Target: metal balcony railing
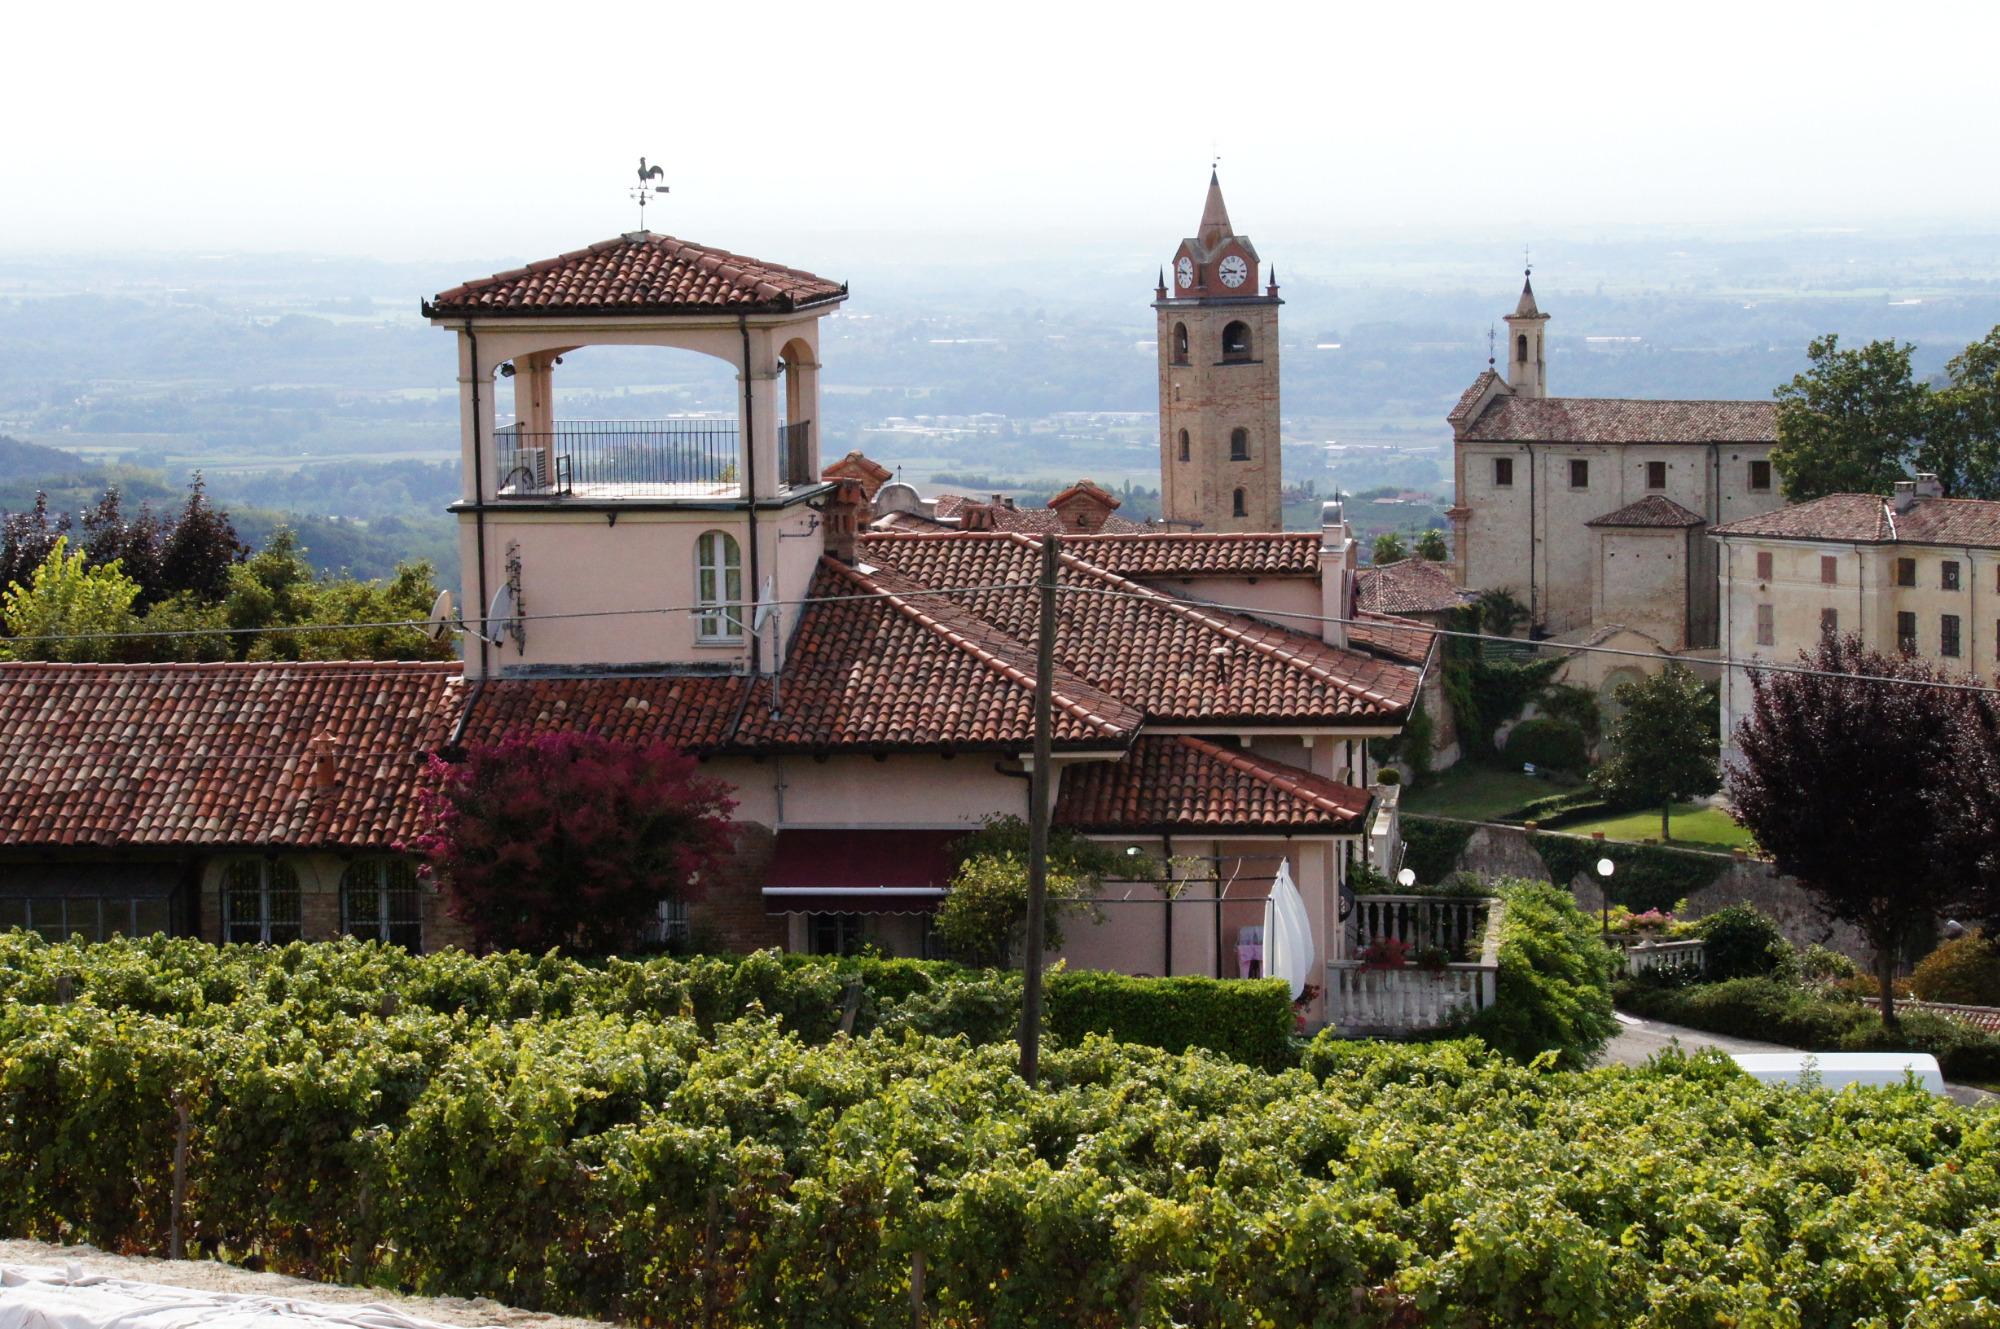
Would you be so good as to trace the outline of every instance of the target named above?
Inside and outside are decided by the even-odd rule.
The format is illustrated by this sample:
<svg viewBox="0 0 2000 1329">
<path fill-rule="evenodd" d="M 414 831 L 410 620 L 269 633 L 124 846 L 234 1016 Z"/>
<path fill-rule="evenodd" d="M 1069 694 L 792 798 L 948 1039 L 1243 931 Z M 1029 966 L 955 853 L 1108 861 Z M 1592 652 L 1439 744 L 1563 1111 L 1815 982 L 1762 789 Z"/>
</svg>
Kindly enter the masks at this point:
<svg viewBox="0 0 2000 1329">
<path fill-rule="evenodd" d="M 739 430 L 734 422 L 723 420 L 676 420 L 654 421 L 582 420 L 558 422 L 550 432 L 528 432 L 516 424 L 496 431 L 495 490 L 500 498 L 588 497 L 605 498 L 732 498 L 741 493 L 742 463 Z M 812 457 L 811 421 L 802 421 L 779 428 L 779 482 L 787 488 L 818 481 Z"/>
<path fill-rule="evenodd" d="M 736 423 L 720 420 L 613 421 L 559 421 L 550 432 L 529 432 L 516 425 L 497 430 L 495 455 L 497 492 L 501 498 L 568 496 L 593 497 L 734 497 L 740 489 L 740 450 Z"/>
</svg>

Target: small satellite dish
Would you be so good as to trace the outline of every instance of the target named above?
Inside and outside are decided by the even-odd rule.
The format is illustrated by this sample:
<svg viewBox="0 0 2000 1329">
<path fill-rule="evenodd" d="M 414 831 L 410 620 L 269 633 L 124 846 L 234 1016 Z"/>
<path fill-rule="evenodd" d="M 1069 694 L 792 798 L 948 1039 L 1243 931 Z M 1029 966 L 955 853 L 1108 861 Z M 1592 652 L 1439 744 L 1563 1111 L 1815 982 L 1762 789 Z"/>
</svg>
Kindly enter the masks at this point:
<svg viewBox="0 0 2000 1329">
<path fill-rule="evenodd" d="M 486 639 L 493 642 L 516 627 L 516 611 L 514 593 L 511 585 L 503 584 L 495 593 L 489 606 L 484 626 Z"/>
<path fill-rule="evenodd" d="M 752 630 L 756 633 L 762 633 L 777 610 L 777 606 L 773 603 L 773 580 L 767 576 L 763 585 L 760 597 L 753 614 Z"/>
<path fill-rule="evenodd" d="M 448 589 L 439 592 L 431 608 L 425 633 L 428 639 L 434 642 L 443 640 L 454 628 L 454 604 L 452 594 Z"/>
</svg>

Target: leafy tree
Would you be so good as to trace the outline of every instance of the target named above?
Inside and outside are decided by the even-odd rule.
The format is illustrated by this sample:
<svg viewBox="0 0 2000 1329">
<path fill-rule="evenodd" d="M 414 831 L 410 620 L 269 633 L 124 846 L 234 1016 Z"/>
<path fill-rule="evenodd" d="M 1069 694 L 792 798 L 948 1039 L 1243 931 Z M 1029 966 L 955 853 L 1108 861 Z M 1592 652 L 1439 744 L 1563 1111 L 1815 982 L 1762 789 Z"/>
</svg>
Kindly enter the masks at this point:
<svg viewBox="0 0 2000 1329">
<path fill-rule="evenodd" d="M 1923 454 L 1922 468 L 1936 473 L 1949 496 L 1989 499 L 2000 498 L 2000 326 L 1948 362 L 1945 385 L 1935 395 L 1931 434 Z"/>
<path fill-rule="evenodd" d="M 1408 559 L 1409 551 L 1407 545 L 1400 533 L 1393 531 L 1385 531 L 1375 537 L 1372 549 L 1371 560 L 1374 565 L 1381 566 L 1397 563 Z"/>
<path fill-rule="evenodd" d="M 426 559 L 399 564 L 392 578 L 366 582 L 349 577 L 322 578 L 313 596 L 309 621 L 320 625 L 424 622 L 439 591 L 433 567 Z M 421 628 L 403 627 L 358 627 L 348 630 L 292 634 L 299 659 L 451 659 L 457 651 L 451 636 L 433 642 Z"/>
<path fill-rule="evenodd" d="M 185 591 L 207 601 L 222 600 L 231 589 L 230 569 L 247 554 L 227 516 L 209 503 L 201 473 L 195 472 L 187 501 L 160 543 L 158 595 L 162 598 Z"/>
<path fill-rule="evenodd" d="M 83 532 L 81 546 L 91 564 L 100 566 L 115 563 L 141 587 L 135 609 L 145 611 L 158 599 L 161 588 L 161 553 L 166 531 L 149 506 L 142 505 L 137 517 L 127 519 L 122 509 L 122 491 L 115 485 L 107 489 L 97 503 L 82 512 L 80 522 Z"/>
<path fill-rule="evenodd" d="M 38 491 L 32 508 L 24 512 L 8 513 L 0 524 L 0 591 L 27 582 L 34 572 L 46 563 L 58 540 L 66 534 L 70 526 L 68 514 L 50 515 L 47 493 Z"/>
<path fill-rule="evenodd" d="M 961 863 L 933 920 L 936 932 L 953 954 L 968 964 L 1005 968 L 1026 941 L 1028 870 L 1026 856 L 1005 852 L 975 855 Z M 1089 898 L 1095 892 L 1092 880 L 1060 869 L 1052 853 L 1046 880 L 1043 949 L 1056 950 L 1063 944 L 1065 919 L 1077 916 L 1099 917 Z"/>
<path fill-rule="evenodd" d="M 1922 658 L 1865 651 L 1856 637 L 1829 634 L 1800 658 L 1817 673 L 1751 672 L 1751 709 L 1734 734 L 1740 756 L 1726 771 L 1727 788 L 1739 818 L 1784 871 L 1815 896 L 1825 913 L 1859 927 L 1875 951 L 1884 1025 L 1896 1026 L 1893 981 L 1900 944 L 1911 929 L 1969 892 L 1993 849 L 1991 708 L 1979 694 L 1919 685 L 1943 677 Z"/>
<path fill-rule="evenodd" d="M 695 899 L 700 879 L 718 867 L 732 840 L 728 816 L 735 806 L 724 783 L 700 775 L 698 760 L 666 744 L 632 745 L 582 732 L 518 735 L 468 750 L 462 763 L 433 758 L 422 802 L 429 826 L 417 842 L 453 916 L 471 926 L 479 945 L 543 951 L 560 946 L 598 955 L 629 945 L 663 899 Z"/>
<path fill-rule="evenodd" d="M 128 630 L 139 587 L 114 564 L 91 568 L 82 550 L 71 551 L 67 535 L 57 537 L 48 559 L 33 572 L 26 587 L 17 583 L 0 594 L 0 618 L 14 642 L 10 645 L 15 658 L 62 661 L 92 661 L 114 659 L 119 642 L 103 639 L 69 640 L 35 640 L 86 634 L 113 633 Z"/>
<path fill-rule="evenodd" d="M 1503 588 L 1495 588 L 1480 592 L 1477 605 L 1479 627 L 1488 634 L 1508 636 L 1528 617 L 1527 607 L 1510 592 Z"/>
<path fill-rule="evenodd" d="M 1840 492 L 1886 494 L 1905 475 L 1930 429 L 1932 413 L 1929 388 L 1913 379 L 1910 345 L 1877 340 L 1857 350 L 1841 350 L 1836 334 L 1812 339 L 1807 350 L 1811 367 L 1777 390 L 1777 445 L 1770 456 L 1788 500 L 1795 503 Z"/>
<path fill-rule="evenodd" d="M 1648 677 L 1618 686 L 1613 696 L 1624 710 L 1612 727 L 1612 756 L 1592 774 L 1592 783 L 1610 799 L 1631 806 L 1658 806 L 1661 811 L 1663 841 L 1669 840 L 1671 803 L 1715 792 L 1719 784 L 1717 695 L 1677 661 Z"/>
<path fill-rule="evenodd" d="M 1417 556 L 1432 562 L 1444 562 L 1449 560 L 1450 552 L 1443 531 L 1435 527 L 1429 527 L 1419 534 L 1413 548 Z"/>
</svg>

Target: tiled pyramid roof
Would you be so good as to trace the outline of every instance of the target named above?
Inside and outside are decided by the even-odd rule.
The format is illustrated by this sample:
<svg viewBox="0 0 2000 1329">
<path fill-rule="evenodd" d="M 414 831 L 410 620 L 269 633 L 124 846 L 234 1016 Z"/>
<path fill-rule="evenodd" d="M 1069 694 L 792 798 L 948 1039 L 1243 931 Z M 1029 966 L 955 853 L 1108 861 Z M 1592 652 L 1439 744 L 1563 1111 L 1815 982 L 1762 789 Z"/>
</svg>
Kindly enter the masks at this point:
<svg viewBox="0 0 2000 1329">
<path fill-rule="evenodd" d="M 1646 528 L 1687 528 L 1706 525 L 1705 518 L 1663 495 L 1649 495 L 1612 512 L 1588 521 L 1586 525 L 1592 527 Z"/>
<path fill-rule="evenodd" d="M 424 305 L 426 317 L 553 315 L 786 312 L 844 298 L 845 286 L 805 272 L 642 230 L 578 250 L 446 290 Z"/>
</svg>

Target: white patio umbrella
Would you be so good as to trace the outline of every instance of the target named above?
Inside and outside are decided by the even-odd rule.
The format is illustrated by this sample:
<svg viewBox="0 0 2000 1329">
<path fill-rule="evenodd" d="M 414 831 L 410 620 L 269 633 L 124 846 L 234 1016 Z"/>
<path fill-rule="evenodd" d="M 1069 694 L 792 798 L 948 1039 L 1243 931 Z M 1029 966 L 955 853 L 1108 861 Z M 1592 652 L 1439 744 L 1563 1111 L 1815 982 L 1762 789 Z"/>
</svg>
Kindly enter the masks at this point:
<svg viewBox="0 0 2000 1329">
<path fill-rule="evenodd" d="M 1289 982 L 1292 998 L 1297 999 L 1307 984 L 1312 957 L 1312 935 L 1308 914 L 1290 873 L 1288 860 L 1281 860 L 1265 908 L 1264 975 Z"/>
</svg>

